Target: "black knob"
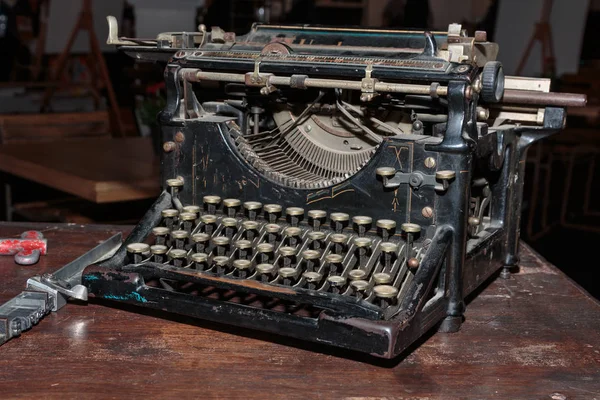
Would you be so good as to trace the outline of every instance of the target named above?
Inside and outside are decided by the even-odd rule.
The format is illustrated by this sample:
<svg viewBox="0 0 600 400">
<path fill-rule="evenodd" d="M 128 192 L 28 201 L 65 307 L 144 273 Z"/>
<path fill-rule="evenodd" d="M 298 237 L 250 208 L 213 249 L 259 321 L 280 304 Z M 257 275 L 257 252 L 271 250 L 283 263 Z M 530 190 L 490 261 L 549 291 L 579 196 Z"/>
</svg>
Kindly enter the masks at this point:
<svg viewBox="0 0 600 400">
<path fill-rule="evenodd" d="M 481 89 L 481 96 L 483 101 L 489 103 L 496 103 L 500 102 L 504 94 L 505 82 L 505 78 L 501 62 L 496 61 L 491 61 L 486 63 L 483 69 L 481 77 L 482 88 Z"/>
</svg>

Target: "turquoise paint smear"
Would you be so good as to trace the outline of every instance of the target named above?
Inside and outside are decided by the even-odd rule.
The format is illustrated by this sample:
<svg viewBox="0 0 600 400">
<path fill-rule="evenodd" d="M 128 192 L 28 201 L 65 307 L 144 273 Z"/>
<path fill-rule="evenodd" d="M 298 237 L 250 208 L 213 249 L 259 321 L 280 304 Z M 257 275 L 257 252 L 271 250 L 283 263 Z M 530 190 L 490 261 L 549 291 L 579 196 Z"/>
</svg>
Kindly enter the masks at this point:
<svg viewBox="0 0 600 400">
<path fill-rule="evenodd" d="M 88 275 L 84 276 L 84 279 L 90 281 L 95 280 L 99 280 L 99 277 L 94 275 Z"/>
<path fill-rule="evenodd" d="M 104 295 L 103 297 L 107 299 L 118 300 L 123 301 L 132 300 L 143 303 L 147 303 L 148 301 L 147 299 L 136 292 L 131 292 L 131 293 L 125 296 L 121 296 L 109 294 Z"/>
</svg>

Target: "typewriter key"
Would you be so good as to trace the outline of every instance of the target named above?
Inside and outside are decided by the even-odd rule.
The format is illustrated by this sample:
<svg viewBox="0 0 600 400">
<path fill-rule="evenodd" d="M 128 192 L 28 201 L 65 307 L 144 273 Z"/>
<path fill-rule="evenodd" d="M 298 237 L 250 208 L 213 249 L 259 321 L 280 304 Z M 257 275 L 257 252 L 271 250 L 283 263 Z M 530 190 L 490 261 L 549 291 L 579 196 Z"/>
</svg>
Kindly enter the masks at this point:
<svg viewBox="0 0 600 400">
<path fill-rule="evenodd" d="M 389 240 L 390 237 L 394 235 L 394 232 L 396 227 L 396 223 L 394 220 L 386 219 L 381 219 L 376 222 L 376 225 L 379 231 L 379 233 L 383 240 L 385 241 Z"/>
<path fill-rule="evenodd" d="M 333 230 L 337 233 L 341 233 L 344 228 L 348 225 L 348 222 L 350 218 L 348 214 L 344 213 L 338 213 L 332 213 L 330 214 L 331 226 Z"/>
<path fill-rule="evenodd" d="M 224 256 L 227 254 L 230 241 L 230 239 L 226 237 L 222 236 L 218 236 L 213 238 L 213 242 L 215 246 L 214 252 L 216 256 Z"/>
<path fill-rule="evenodd" d="M 171 231 L 167 228 L 158 226 L 160 227 L 155 227 L 151 230 L 155 238 L 155 244 L 160 245 L 168 245 L 167 243 L 167 239 L 170 232 Z"/>
<path fill-rule="evenodd" d="M 224 210 L 224 214 L 228 216 L 229 217 L 235 217 L 236 214 L 240 208 L 241 204 L 241 200 L 237 199 L 233 199 L 229 198 L 231 199 L 224 199 L 223 202 Z"/>
<path fill-rule="evenodd" d="M 298 244 L 300 236 L 302 232 L 301 228 L 291 226 L 285 229 L 284 233 L 287 238 L 287 242 L 289 246 L 295 246 Z"/>
<path fill-rule="evenodd" d="M 372 218 L 367 216 L 356 216 L 352 218 L 352 220 L 355 226 L 355 230 L 358 234 L 360 237 L 364 236 L 366 232 L 370 229 L 370 225 L 372 224 Z"/>
<path fill-rule="evenodd" d="M 168 179 L 167 178 L 166 183 L 170 190 L 170 193 L 173 198 L 177 198 L 179 193 L 179 190 L 183 187 L 184 183 L 183 179 L 177 178 L 174 179 Z"/>
<path fill-rule="evenodd" d="M 176 230 L 171 232 L 171 236 L 174 241 L 174 248 L 177 249 L 185 249 L 186 245 L 186 240 L 188 239 L 189 235 L 188 231 L 182 230 Z"/>
<path fill-rule="evenodd" d="M 150 251 L 150 246 L 145 243 L 129 243 L 126 248 L 129 257 L 129 263 L 138 264 L 142 262 L 146 257 Z"/>
<path fill-rule="evenodd" d="M 237 259 L 233 261 L 233 267 L 235 268 L 236 274 L 239 278 L 245 279 L 248 275 L 248 273 L 252 265 L 251 261 L 244 259 Z"/>
<path fill-rule="evenodd" d="M 214 232 L 216 223 L 218 218 L 214 215 L 208 214 L 206 214 L 200 217 L 201 221 L 204 225 L 201 227 L 206 234 L 210 235 Z"/>
<path fill-rule="evenodd" d="M 384 242 L 380 244 L 380 248 L 382 252 L 382 262 L 384 269 L 388 270 L 391 266 L 394 254 L 398 251 L 398 247 L 395 243 L 389 242 Z"/>
<path fill-rule="evenodd" d="M 412 223 L 405 223 L 400 226 L 402 230 L 406 235 L 406 247 L 405 258 L 408 259 L 412 257 L 413 249 L 413 245 L 414 235 L 421 231 L 420 225 Z"/>
<path fill-rule="evenodd" d="M 191 232 L 194 226 L 196 218 L 197 218 L 197 214 L 189 212 L 184 212 L 179 215 L 179 218 L 181 222 L 183 230 L 187 231 L 189 233 Z"/>
<path fill-rule="evenodd" d="M 186 213 L 192 213 L 196 214 L 197 217 L 202 209 L 199 206 L 195 205 L 189 205 L 183 207 L 182 211 Z"/>
<path fill-rule="evenodd" d="M 294 247 L 284 246 L 279 249 L 279 252 L 282 257 L 282 261 L 283 267 L 289 267 L 295 264 L 295 257 L 297 253 L 296 249 Z"/>
<path fill-rule="evenodd" d="M 308 289 L 313 290 L 315 290 L 319 284 L 322 280 L 323 276 L 319 273 L 311 271 L 307 271 L 302 274 L 302 277 L 306 280 Z"/>
<path fill-rule="evenodd" d="M 153 256 L 153 261 L 157 263 L 161 263 L 165 262 L 165 256 L 168 251 L 168 247 L 164 245 L 152 245 L 154 246 L 150 246 L 150 251 Z"/>
<path fill-rule="evenodd" d="M 256 266 L 256 270 L 262 282 L 267 282 L 272 280 L 276 274 L 276 269 L 274 265 L 272 264 L 267 263 L 263 263 Z"/>
<path fill-rule="evenodd" d="M 259 225 L 259 223 L 255 221 L 245 221 L 241 224 L 244 230 L 244 235 L 245 239 L 252 241 L 257 236 Z"/>
<path fill-rule="evenodd" d="M 203 271 L 207 269 L 208 255 L 205 253 L 199 252 L 201 253 L 195 253 L 190 256 L 191 261 L 192 261 L 195 270 Z"/>
<path fill-rule="evenodd" d="M 378 285 L 373 287 L 373 291 L 375 295 L 380 301 L 380 308 L 384 308 L 395 303 L 398 293 L 398 289 L 392 286 L 388 285 Z"/>
<path fill-rule="evenodd" d="M 376 169 L 376 174 L 384 178 L 389 178 L 393 177 L 396 173 L 396 169 L 391 167 L 380 167 Z"/>
<path fill-rule="evenodd" d="M 281 215 L 282 210 L 282 206 L 278 204 L 268 204 L 264 206 L 265 215 L 266 219 L 269 223 L 275 223 L 277 220 Z"/>
<path fill-rule="evenodd" d="M 256 220 L 257 216 L 260 211 L 262 207 L 262 203 L 254 201 L 248 201 L 243 204 L 244 208 L 245 208 L 248 219 L 252 220 Z"/>
<path fill-rule="evenodd" d="M 346 283 L 346 278 L 336 275 L 332 275 L 327 278 L 327 282 L 329 283 L 329 288 L 331 292 L 336 293 L 341 293 Z"/>
<path fill-rule="evenodd" d="M 310 244 L 310 248 L 313 250 L 320 250 L 323 246 L 323 241 L 325 238 L 325 233 L 320 231 L 313 231 L 308 233 L 308 237 L 311 241 Z"/>
<path fill-rule="evenodd" d="M 354 239 L 354 244 L 357 248 L 357 254 L 360 266 L 363 267 L 365 266 L 368 260 L 369 250 L 372 244 L 372 240 L 368 238 L 364 237 L 359 237 Z"/>
<path fill-rule="evenodd" d="M 217 256 L 213 258 L 213 267 L 214 271 L 218 274 L 223 274 L 227 272 L 229 265 L 230 260 L 229 257 L 225 256 Z"/>
<path fill-rule="evenodd" d="M 281 279 L 283 284 L 288 286 L 293 284 L 297 278 L 298 276 L 299 271 L 297 268 L 287 267 L 283 267 L 279 269 L 278 273 Z"/>
<path fill-rule="evenodd" d="M 392 279 L 391 275 L 387 273 L 374 273 L 373 278 L 374 282 L 378 285 L 383 285 L 391 283 Z"/>
<path fill-rule="evenodd" d="M 256 249 L 259 254 L 259 259 L 260 263 L 265 263 L 269 262 L 273 260 L 274 247 L 272 244 L 268 243 L 260 243 L 256 248 Z"/>
<path fill-rule="evenodd" d="M 341 272 L 342 268 L 341 264 L 343 260 L 342 256 L 338 254 L 328 254 L 325 259 L 329 264 L 329 272 L 333 274 L 334 273 Z"/>
<path fill-rule="evenodd" d="M 281 226 L 277 224 L 268 224 L 265 226 L 265 230 L 267 233 L 267 242 L 271 244 L 275 244 L 279 239 L 279 233 L 281 229 Z"/>
<path fill-rule="evenodd" d="M 172 230 L 177 220 L 177 218 L 179 214 L 178 210 L 174 209 L 166 209 L 161 211 L 161 217 L 162 215 L 164 225 L 170 230 Z"/>
<path fill-rule="evenodd" d="M 312 227 L 315 231 L 319 231 L 320 228 L 324 223 L 326 219 L 327 215 L 326 211 L 320 210 L 310 210 L 309 212 L 308 210 L 309 223 L 311 223 Z"/>
<path fill-rule="evenodd" d="M 246 240 L 239 240 L 235 242 L 235 246 L 238 250 L 238 258 L 241 259 L 247 259 L 251 257 L 252 255 L 251 248 L 252 250 L 252 244 L 250 241 Z"/>
<path fill-rule="evenodd" d="M 297 227 L 299 223 L 303 219 L 304 215 L 304 209 L 299 207 L 287 207 L 286 210 L 287 219 L 291 226 L 293 227 Z"/>
<path fill-rule="evenodd" d="M 319 259 L 321 255 L 322 254 L 318 251 L 312 250 L 305 250 L 302 254 L 303 259 L 306 261 L 306 270 L 308 271 L 312 271 L 318 269 L 319 265 Z"/>
<path fill-rule="evenodd" d="M 214 195 L 208 195 L 203 197 L 203 201 L 205 206 L 205 208 L 208 214 L 215 214 L 218 206 L 221 202 L 221 197 Z"/>
<path fill-rule="evenodd" d="M 330 236 L 330 240 L 334 243 L 334 248 L 333 250 L 335 254 L 340 254 L 345 250 L 347 241 L 348 241 L 348 236 L 344 234 L 333 234 Z"/>
<path fill-rule="evenodd" d="M 193 241 L 195 245 L 195 249 L 197 253 L 203 253 L 206 251 L 208 244 L 210 240 L 210 235 L 209 235 L 205 233 L 197 233 L 193 235 L 192 236 L 192 241 Z"/>
<path fill-rule="evenodd" d="M 225 236 L 231 239 L 236 233 L 237 231 L 237 220 L 234 218 L 232 218 L 227 217 L 222 219 L 221 223 L 224 227 L 223 231 L 224 231 Z"/>
<path fill-rule="evenodd" d="M 359 280 L 363 280 L 366 279 L 367 275 L 368 275 L 366 271 L 361 269 L 354 269 L 349 272 L 348 277 L 351 281 Z"/>
<path fill-rule="evenodd" d="M 352 290 L 353 295 L 360 299 L 365 297 L 365 293 L 368 287 L 369 287 L 369 283 L 365 280 L 355 280 L 350 283 L 350 286 Z"/>
<path fill-rule="evenodd" d="M 176 267 L 184 267 L 187 261 L 186 259 L 187 257 L 187 253 L 185 250 L 177 249 L 172 249 L 168 254 L 169 259 L 172 265 Z"/>
</svg>

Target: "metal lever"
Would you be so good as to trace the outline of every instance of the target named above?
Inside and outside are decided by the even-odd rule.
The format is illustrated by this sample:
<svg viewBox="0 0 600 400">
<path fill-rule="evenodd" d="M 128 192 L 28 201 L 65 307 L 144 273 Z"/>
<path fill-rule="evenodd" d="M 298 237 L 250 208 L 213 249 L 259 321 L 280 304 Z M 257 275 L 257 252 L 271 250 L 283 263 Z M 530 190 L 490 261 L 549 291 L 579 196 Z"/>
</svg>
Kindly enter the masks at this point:
<svg viewBox="0 0 600 400">
<path fill-rule="evenodd" d="M 394 189 L 403 184 L 409 184 L 413 189 L 417 189 L 423 186 L 433 186 L 435 191 L 444 192 L 449 188 L 449 182 L 455 178 L 455 171 L 438 171 L 433 175 L 427 175 L 419 171 L 409 173 L 405 173 L 398 171 L 394 168 L 390 167 L 381 167 L 376 169 L 376 174 L 382 178 L 384 187 Z"/>
</svg>

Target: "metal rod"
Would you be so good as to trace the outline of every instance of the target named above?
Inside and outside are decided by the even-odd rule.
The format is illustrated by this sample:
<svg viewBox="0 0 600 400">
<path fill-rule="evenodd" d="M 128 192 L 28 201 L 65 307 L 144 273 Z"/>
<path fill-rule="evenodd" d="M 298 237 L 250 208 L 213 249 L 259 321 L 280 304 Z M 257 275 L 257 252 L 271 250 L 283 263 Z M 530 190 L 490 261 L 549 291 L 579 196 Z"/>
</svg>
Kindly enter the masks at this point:
<svg viewBox="0 0 600 400">
<path fill-rule="evenodd" d="M 531 105 L 548 106 L 571 107 L 584 107 L 587 103 L 587 97 L 582 94 L 564 93 L 531 91 L 529 90 L 505 90 L 502 102 L 507 103 L 514 103 Z"/>
</svg>

